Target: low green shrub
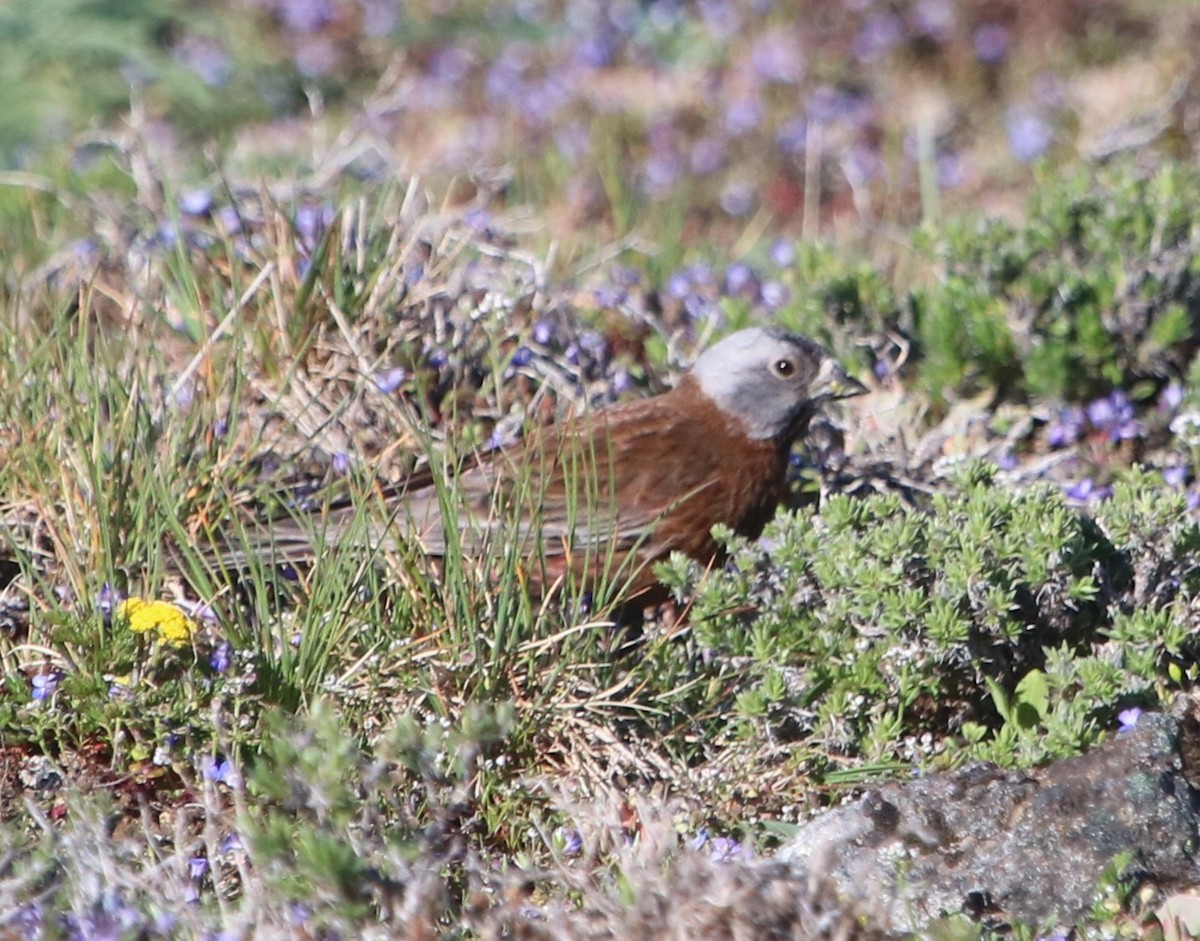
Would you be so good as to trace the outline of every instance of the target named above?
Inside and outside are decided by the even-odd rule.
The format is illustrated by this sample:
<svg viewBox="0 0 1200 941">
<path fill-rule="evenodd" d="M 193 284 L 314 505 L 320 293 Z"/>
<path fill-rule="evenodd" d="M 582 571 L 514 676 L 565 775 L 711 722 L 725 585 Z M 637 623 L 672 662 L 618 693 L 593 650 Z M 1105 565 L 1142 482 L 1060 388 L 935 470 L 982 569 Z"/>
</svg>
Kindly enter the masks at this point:
<svg viewBox="0 0 1200 941">
<path fill-rule="evenodd" d="M 1200 196 L 1200 171 L 1178 164 L 1166 164 L 1152 174 L 1121 167 L 1044 184 L 1029 201 L 1028 221 L 1019 227 L 1000 221 L 950 223 L 926 248 L 939 270 L 938 283 L 912 290 L 907 302 L 913 335 L 919 345 L 921 386 L 935 401 L 990 388 L 1011 397 L 1048 396 L 1079 402 L 1118 387 L 1133 389 L 1141 382 L 1155 383 L 1185 374 L 1197 350 L 1195 325 L 1200 317 L 1200 279 L 1196 275 L 1200 236 L 1191 208 Z"/>
<path fill-rule="evenodd" d="M 1200 569 L 1193 562 L 1200 530 L 1178 494 L 1163 490 L 1148 473 L 1130 472 L 1095 519 L 1070 506 L 1057 488 L 1043 484 L 1020 492 L 995 486 L 990 467 L 972 463 L 924 511 L 906 507 L 894 496 L 832 497 L 820 511 L 804 510 L 777 518 L 760 545 L 731 540 L 734 565 L 691 584 L 694 567 L 680 563 L 663 568 L 668 579 L 697 593 L 692 618 L 697 639 L 724 668 L 741 668 L 732 720 L 748 736 L 768 735 L 796 742 L 796 753 L 816 769 L 828 769 L 831 757 L 879 760 L 928 760 L 946 735 L 948 753 L 1023 764 L 1078 751 L 1105 730 L 1124 706 L 1157 704 L 1195 668 L 1197 648 L 1190 636 L 1198 621 L 1193 600 L 1200 586 Z"/>
</svg>

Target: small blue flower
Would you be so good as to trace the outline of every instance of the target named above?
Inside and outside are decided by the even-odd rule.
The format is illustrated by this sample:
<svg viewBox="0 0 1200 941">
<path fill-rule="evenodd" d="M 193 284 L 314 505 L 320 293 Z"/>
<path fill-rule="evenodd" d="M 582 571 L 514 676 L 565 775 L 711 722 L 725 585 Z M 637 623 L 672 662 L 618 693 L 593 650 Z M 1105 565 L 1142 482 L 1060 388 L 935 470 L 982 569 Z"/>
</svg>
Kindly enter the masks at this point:
<svg viewBox="0 0 1200 941">
<path fill-rule="evenodd" d="M 1048 425 L 1046 431 L 1046 442 L 1052 448 L 1059 448 L 1070 445 L 1077 441 L 1084 427 L 1084 416 L 1081 410 L 1077 408 L 1070 408 L 1060 412 L 1057 418 Z"/>
<path fill-rule="evenodd" d="M 762 301 L 770 310 L 777 310 L 790 301 L 792 292 L 783 284 L 775 280 L 768 280 L 763 283 L 761 290 Z"/>
<path fill-rule="evenodd" d="M 209 662 L 212 669 L 219 673 L 223 673 L 229 669 L 232 661 L 232 647 L 228 641 L 221 641 L 214 649 L 210 655 Z"/>
<path fill-rule="evenodd" d="M 466 213 L 464 220 L 469 227 L 478 234 L 483 234 L 487 232 L 492 224 L 492 216 L 486 209 L 473 209 Z"/>
<path fill-rule="evenodd" d="M 205 189 L 189 189 L 182 193 L 180 199 L 180 208 L 186 215 L 199 216 L 207 214 L 213 205 L 213 198 L 211 192 Z"/>
<path fill-rule="evenodd" d="M 711 855 L 714 862 L 725 863 L 753 858 L 753 852 L 735 839 L 728 837 L 719 837 L 711 841 Z"/>
<path fill-rule="evenodd" d="M 736 295 L 754 287 L 755 281 L 755 275 L 750 266 L 742 262 L 737 262 L 728 267 L 725 277 L 725 289 L 727 294 Z"/>
<path fill-rule="evenodd" d="M 1048 149 L 1053 141 L 1054 134 L 1049 124 L 1034 110 L 1023 106 L 1015 106 L 1009 109 L 1005 120 L 1006 130 L 1010 147 L 1015 157 L 1022 162 L 1031 162 L 1042 156 Z"/>
<path fill-rule="evenodd" d="M 235 785 L 239 780 L 236 770 L 228 759 L 205 756 L 201 761 L 201 773 L 205 779 L 218 783 L 222 783 L 231 786 Z"/>
<path fill-rule="evenodd" d="M 1074 484 L 1066 488 L 1065 495 L 1070 499 L 1078 501 L 1087 501 L 1095 489 L 1095 485 L 1093 479 L 1089 477 L 1085 477 Z"/>
<path fill-rule="evenodd" d="M 691 148 L 689 161 L 691 169 L 695 174 L 703 176 L 716 172 L 724 165 L 726 158 L 726 149 L 724 143 L 715 137 L 707 136 L 696 142 Z"/>
<path fill-rule="evenodd" d="M 1183 401 L 1184 397 L 1184 388 L 1178 383 L 1172 382 L 1163 388 L 1160 394 L 1158 403 L 1161 410 L 1165 412 L 1172 413 L 1179 408 Z"/>
<path fill-rule="evenodd" d="M 752 131 L 760 125 L 764 118 L 764 110 L 761 102 L 756 96 L 752 97 L 746 96 L 735 100 L 726 108 L 724 119 L 724 128 L 730 136 L 739 137 Z"/>
<path fill-rule="evenodd" d="M 665 289 L 668 296 L 676 300 L 682 300 L 687 297 L 692 293 L 692 286 L 686 273 L 681 271 L 676 271 L 670 275 L 666 282 Z"/>
<path fill-rule="evenodd" d="M 1133 707 L 1120 712 L 1117 717 L 1120 724 L 1118 731 L 1120 733 L 1131 731 L 1136 727 L 1142 714 L 1142 709 Z"/>
<path fill-rule="evenodd" d="M 65 674 L 61 670 L 53 669 L 47 672 L 37 674 L 31 679 L 32 691 L 32 697 L 36 702 L 41 702 L 53 696 Z"/>
<path fill-rule="evenodd" d="M 790 267 L 795 263 L 796 257 L 795 249 L 793 243 L 784 239 L 779 239 L 773 243 L 769 250 L 769 256 L 773 263 L 782 268 L 786 268 Z"/>
<path fill-rule="evenodd" d="M 577 856 L 582 851 L 583 841 L 581 833 L 577 829 L 570 827 L 563 827 L 558 830 L 558 835 L 564 845 L 562 851 L 564 856 Z"/>
<path fill-rule="evenodd" d="M 754 208 L 757 196 L 757 188 L 749 182 L 734 181 L 727 185 L 722 191 L 719 198 L 719 205 L 727 215 L 735 217 L 744 216 Z"/>
<path fill-rule="evenodd" d="M 400 387 L 407 378 L 407 371 L 401 367 L 393 367 L 375 375 L 375 379 L 376 387 L 381 393 L 390 394 Z"/>
<path fill-rule="evenodd" d="M 532 336 L 534 342 L 541 346 L 545 346 L 551 343 L 555 335 L 555 330 L 553 324 L 549 321 L 544 319 L 540 319 L 533 325 Z"/>
<path fill-rule="evenodd" d="M 100 587 L 96 597 L 96 605 L 106 622 L 111 620 L 112 614 L 116 607 L 124 598 L 124 594 L 107 582 Z"/>
<path fill-rule="evenodd" d="M 858 60 L 865 63 L 875 62 L 882 58 L 894 47 L 904 39 L 905 29 L 903 21 L 892 11 L 882 11 L 869 14 L 853 44 L 853 53 Z"/>
<path fill-rule="evenodd" d="M 805 66 L 801 51 L 802 45 L 793 34 L 777 28 L 760 36 L 755 41 L 750 52 L 750 61 L 756 75 L 760 80 L 780 84 L 793 84 L 802 77 Z"/>
<path fill-rule="evenodd" d="M 1177 465 L 1162 469 L 1162 475 L 1165 483 L 1174 489 L 1180 489 L 1186 482 L 1188 474 L 1188 468 L 1185 466 Z"/>
<path fill-rule="evenodd" d="M 975 31 L 973 39 L 974 50 L 978 60 L 987 65 L 997 65 L 1007 57 L 1009 48 L 1009 37 L 1008 30 L 1000 24 L 989 23 L 981 26 Z"/>
</svg>

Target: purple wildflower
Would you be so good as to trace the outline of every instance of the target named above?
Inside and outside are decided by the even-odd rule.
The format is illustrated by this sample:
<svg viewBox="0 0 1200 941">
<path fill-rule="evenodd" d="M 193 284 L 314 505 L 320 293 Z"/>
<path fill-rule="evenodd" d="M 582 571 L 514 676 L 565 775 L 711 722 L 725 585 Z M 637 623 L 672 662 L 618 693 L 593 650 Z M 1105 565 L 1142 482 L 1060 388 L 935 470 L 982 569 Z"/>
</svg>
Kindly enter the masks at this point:
<svg viewBox="0 0 1200 941">
<path fill-rule="evenodd" d="M 735 181 L 726 186 L 720 195 L 719 202 L 722 209 L 726 214 L 736 217 L 744 216 L 754 208 L 757 189 L 752 183 Z"/>
<path fill-rule="evenodd" d="M 737 262 L 727 268 L 725 276 L 725 292 L 731 295 L 736 295 L 754 287 L 755 277 L 753 270 L 743 262 Z"/>
<path fill-rule="evenodd" d="M 477 234 L 485 234 L 492 225 L 492 216 L 486 209 L 473 209 L 464 216 L 464 222 Z"/>
<path fill-rule="evenodd" d="M 1094 400 L 1086 406 L 1085 412 L 1090 423 L 1098 430 L 1106 433 L 1110 441 L 1118 441 L 1138 437 L 1142 431 L 1140 423 L 1136 421 L 1134 408 L 1127 395 L 1123 390 L 1116 390 L 1108 396 Z"/>
<path fill-rule="evenodd" d="M 1135 728 L 1142 714 L 1142 710 L 1137 707 L 1133 707 L 1119 712 L 1117 717 L 1120 724 L 1118 731 L 1119 733 L 1128 732 Z"/>
<path fill-rule="evenodd" d="M 791 292 L 784 284 L 775 280 L 769 280 L 762 283 L 761 294 L 763 302 L 770 310 L 777 310 L 786 304 L 791 298 Z"/>
<path fill-rule="evenodd" d="M 1182 385 L 1176 382 L 1171 382 L 1163 388 L 1159 396 L 1158 404 L 1161 411 L 1171 413 L 1178 409 L 1183 402 L 1184 392 Z"/>
<path fill-rule="evenodd" d="M 1109 498 L 1112 493 L 1112 486 L 1097 487 L 1093 479 L 1087 477 L 1064 489 L 1064 493 L 1067 498 L 1077 502 L 1091 504 L 1101 502 Z"/>
<path fill-rule="evenodd" d="M 283 25 L 287 30 L 298 33 L 310 33 L 315 32 L 332 20 L 333 9 L 331 0 L 285 0 L 279 6 L 279 14 Z"/>
<path fill-rule="evenodd" d="M 313 244 L 317 239 L 334 220 L 336 212 L 332 206 L 327 204 L 319 205 L 306 204 L 298 208 L 295 213 L 294 222 L 297 231 L 303 240 Z"/>
<path fill-rule="evenodd" d="M 751 47 L 750 60 L 756 76 L 762 81 L 781 84 L 793 84 L 802 77 L 804 70 L 804 63 L 797 37 L 780 29 L 776 29 L 759 36 Z"/>
<path fill-rule="evenodd" d="M 32 691 L 32 697 L 36 702 L 41 702 L 52 697 L 64 676 L 61 670 L 54 669 L 36 675 L 31 679 Z"/>
<path fill-rule="evenodd" d="M 242 228 L 242 221 L 240 215 L 234 206 L 221 206 L 214 215 L 214 220 L 222 234 L 229 235 L 240 232 Z"/>
<path fill-rule="evenodd" d="M 106 621 L 113 617 L 113 610 L 126 596 L 105 581 L 96 594 L 96 605 Z"/>
<path fill-rule="evenodd" d="M 1070 499 L 1078 501 L 1087 501 L 1095 489 L 1095 485 L 1093 479 L 1089 477 L 1085 477 L 1069 487 L 1064 491 L 1066 496 Z"/>
<path fill-rule="evenodd" d="M 389 35 L 396 27 L 398 15 L 398 0 L 364 0 L 362 20 L 363 28 L 366 35 L 373 37 L 381 37 Z"/>
<path fill-rule="evenodd" d="M 697 141 L 692 147 L 689 160 L 692 171 L 699 175 L 705 175 L 715 172 L 721 168 L 725 162 L 726 152 L 724 142 L 712 136 L 706 136 Z"/>
<path fill-rule="evenodd" d="M 311 917 L 312 911 L 311 907 L 301 902 L 291 902 L 288 908 L 289 918 L 294 925 L 301 926 L 305 924 Z"/>
<path fill-rule="evenodd" d="M 936 170 L 938 184 L 945 189 L 952 189 L 963 185 L 967 178 L 967 163 L 961 154 L 955 153 L 940 153 L 936 159 Z"/>
<path fill-rule="evenodd" d="M 596 331 L 582 331 L 579 336 L 579 345 L 592 356 L 598 359 L 602 359 L 606 355 L 607 349 L 607 342 L 603 334 Z"/>
<path fill-rule="evenodd" d="M 1059 448 L 1067 446 L 1077 441 L 1083 429 L 1084 423 L 1084 414 L 1079 408 L 1069 408 L 1060 412 L 1057 418 L 1048 425 L 1046 431 L 1046 442 L 1052 448 Z"/>
<path fill-rule="evenodd" d="M 228 641 L 221 641 L 214 649 L 209 659 L 209 663 L 212 669 L 219 673 L 223 673 L 228 670 L 232 662 L 232 647 Z"/>
<path fill-rule="evenodd" d="M 407 371 L 401 367 L 393 367 L 375 375 L 376 388 L 383 394 L 390 394 L 400 387 L 407 377 Z"/>
<path fill-rule="evenodd" d="M 540 319 L 533 325 L 532 336 L 534 342 L 542 346 L 546 346 L 554 339 L 555 329 L 551 322 L 544 319 Z"/>
<path fill-rule="evenodd" d="M 587 69 L 601 69 L 613 65 L 618 49 L 617 36 L 610 30 L 595 30 L 589 32 L 576 43 L 571 53 L 571 59 L 574 63 Z"/>
<path fill-rule="evenodd" d="M 772 262 L 781 268 L 786 268 L 790 267 L 795 263 L 796 257 L 794 245 L 790 241 L 783 239 L 779 239 L 773 243 L 769 250 L 769 256 Z"/>
<path fill-rule="evenodd" d="M 201 761 L 201 773 L 205 779 L 218 783 L 234 786 L 239 780 L 236 770 L 228 759 L 204 756 Z"/>
<path fill-rule="evenodd" d="M 880 11 L 869 14 L 853 44 L 853 53 L 860 62 L 871 63 L 881 59 L 904 38 L 905 30 L 904 23 L 896 14 L 889 11 Z"/>
<path fill-rule="evenodd" d="M 720 863 L 726 863 L 753 858 L 753 852 L 735 839 L 728 837 L 718 837 L 711 841 L 711 856 L 714 861 Z"/>
<path fill-rule="evenodd" d="M 205 84 L 215 87 L 223 85 L 228 81 L 233 71 L 230 57 L 217 41 L 206 37 L 191 35 L 183 38 L 172 50 L 173 57 L 181 64 L 195 72 Z"/>
<path fill-rule="evenodd" d="M 936 41 L 943 41 L 955 26 L 955 9 L 948 0 L 917 0 L 910 11 L 915 33 Z"/>
<path fill-rule="evenodd" d="M 562 851 L 564 856 L 577 856 L 582 851 L 583 841 L 581 833 L 576 829 L 572 827 L 563 827 L 559 829 L 558 834 L 563 843 L 563 847 Z"/>
<path fill-rule="evenodd" d="M 425 67 L 426 75 L 434 81 L 451 86 L 456 86 L 470 75 L 471 60 L 467 53 L 459 46 L 446 46 L 434 50 L 429 54 Z"/>
<path fill-rule="evenodd" d="M 689 279 L 686 273 L 681 271 L 675 271 L 667 280 L 665 287 L 667 295 L 676 300 L 682 300 L 692 293 L 692 287 Z"/>
<path fill-rule="evenodd" d="M 1165 483 L 1173 489 L 1180 489 L 1186 482 L 1188 474 L 1188 467 L 1180 465 L 1176 465 L 1162 469 L 1162 475 Z"/>
<path fill-rule="evenodd" d="M 206 189 L 187 189 L 180 195 L 180 208 L 185 214 L 193 216 L 201 216 L 206 214 L 210 211 L 213 204 L 212 193 Z"/>
<path fill-rule="evenodd" d="M 776 146 L 783 154 L 794 157 L 804 153 L 807 144 L 808 124 L 803 117 L 795 117 L 781 124 L 776 130 L 775 139 Z"/>
<path fill-rule="evenodd" d="M 1009 37 L 1008 30 L 1000 24 L 989 23 L 980 26 L 974 33 L 973 42 L 975 53 L 979 61 L 987 65 L 995 65 L 1001 62 L 1007 57 L 1009 48 Z"/>
<path fill-rule="evenodd" d="M 764 110 L 761 101 L 756 97 L 745 96 L 731 102 L 726 110 L 723 124 L 726 131 L 733 137 L 739 137 L 754 130 L 762 123 L 764 116 Z"/>
<path fill-rule="evenodd" d="M 713 36 L 724 41 L 730 36 L 736 34 L 741 27 L 741 15 L 736 4 L 727 0 L 698 0 L 697 6 L 706 27 Z"/>
<path fill-rule="evenodd" d="M 493 428 L 485 443 L 485 450 L 497 450 L 506 447 L 516 441 L 516 437 L 511 430 L 507 430 L 499 425 Z"/>
<path fill-rule="evenodd" d="M 681 165 L 678 155 L 672 151 L 660 151 L 652 153 L 643 166 L 643 178 L 647 192 L 652 195 L 660 196 L 666 194 L 677 182 L 681 175 Z"/>
<path fill-rule="evenodd" d="M 1009 109 L 1005 119 L 1006 131 L 1010 147 L 1015 157 L 1022 162 L 1030 162 L 1042 156 L 1048 149 L 1053 140 L 1053 131 L 1049 124 L 1034 110 L 1023 106 L 1015 106 Z"/>
</svg>

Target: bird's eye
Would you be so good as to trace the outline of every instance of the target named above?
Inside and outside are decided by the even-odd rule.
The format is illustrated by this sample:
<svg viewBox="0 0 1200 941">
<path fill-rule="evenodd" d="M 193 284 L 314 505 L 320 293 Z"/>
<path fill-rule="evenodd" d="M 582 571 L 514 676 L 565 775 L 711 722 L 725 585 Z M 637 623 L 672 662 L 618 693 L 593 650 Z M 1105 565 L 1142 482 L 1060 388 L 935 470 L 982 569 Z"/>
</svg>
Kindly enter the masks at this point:
<svg viewBox="0 0 1200 941">
<path fill-rule="evenodd" d="M 776 374 L 782 378 L 787 378 L 793 375 L 795 371 L 795 365 L 790 359 L 779 359 L 773 365 L 773 369 Z"/>
</svg>

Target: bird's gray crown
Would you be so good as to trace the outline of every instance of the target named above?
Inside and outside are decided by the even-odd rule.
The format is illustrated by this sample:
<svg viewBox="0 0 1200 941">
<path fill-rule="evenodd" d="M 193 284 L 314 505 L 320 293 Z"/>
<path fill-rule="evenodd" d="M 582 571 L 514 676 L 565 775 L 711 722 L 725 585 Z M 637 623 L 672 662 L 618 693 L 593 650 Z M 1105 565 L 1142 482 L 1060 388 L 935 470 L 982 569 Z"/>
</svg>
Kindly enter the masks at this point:
<svg viewBox="0 0 1200 941">
<path fill-rule="evenodd" d="M 814 408 L 815 388 L 823 364 L 832 359 L 821 346 L 807 338 L 774 329 L 756 327 L 737 331 L 706 350 L 696 361 L 691 370 L 701 389 L 723 412 L 738 419 L 749 437 L 756 440 L 785 438 L 802 432 Z"/>
</svg>

